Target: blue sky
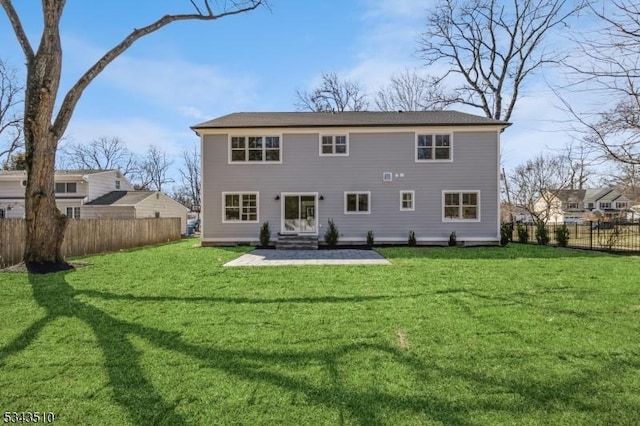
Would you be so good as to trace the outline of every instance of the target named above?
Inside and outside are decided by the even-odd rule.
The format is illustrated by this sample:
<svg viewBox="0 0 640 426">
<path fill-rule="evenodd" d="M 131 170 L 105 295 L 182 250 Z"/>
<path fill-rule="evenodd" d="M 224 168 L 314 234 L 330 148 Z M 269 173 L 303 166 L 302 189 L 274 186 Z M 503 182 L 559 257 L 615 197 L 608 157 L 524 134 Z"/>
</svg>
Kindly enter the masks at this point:
<svg viewBox="0 0 640 426">
<path fill-rule="evenodd" d="M 417 42 L 429 8 L 435 0 L 270 0 L 270 7 L 212 22 L 187 21 L 175 23 L 142 39 L 109 66 L 86 90 L 76 109 L 66 135 L 72 142 L 86 142 L 102 136 L 121 138 L 133 152 L 143 153 L 150 144 L 158 145 L 174 156 L 199 142 L 189 126 L 218 116 L 237 111 L 294 111 L 295 91 L 311 88 L 318 83 L 323 72 L 336 72 L 344 77 L 358 80 L 370 94 L 387 83 L 392 73 L 424 65 L 416 54 Z M 188 0 L 165 2 L 154 0 L 114 0 L 107 2 L 70 0 L 67 4 L 61 27 L 64 56 L 60 98 L 85 70 L 134 28 L 144 26 L 167 12 L 188 12 L 191 7 Z M 556 121 L 560 114 L 554 106 L 560 103 L 553 98 L 542 77 L 528 85 L 512 119 L 514 125 L 503 134 L 503 163 L 510 168 L 544 150 L 560 149 L 569 140 Z M 0 13 L 1 58 L 22 72 L 23 56 L 5 15 Z M 16 0 L 15 5 L 34 46 L 38 44 L 41 27 L 40 2 Z"/>
</svg>

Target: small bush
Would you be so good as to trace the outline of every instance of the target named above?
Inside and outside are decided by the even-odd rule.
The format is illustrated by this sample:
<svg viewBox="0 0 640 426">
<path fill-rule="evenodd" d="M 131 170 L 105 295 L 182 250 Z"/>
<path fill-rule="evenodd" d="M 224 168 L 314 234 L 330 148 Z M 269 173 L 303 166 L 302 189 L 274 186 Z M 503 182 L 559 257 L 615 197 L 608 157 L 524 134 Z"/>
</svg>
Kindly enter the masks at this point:
<svg viewBox="0 0 640 426">
<path fill-rule="evenodd" d="M 414 231 L 409 231 L 408 244 L 410 246 L 416 246 L 417 244 L 417 243 Z"/>
<path fill-rule="evenodd" d="M 339 233 L 338 229 L 333 220 L 334 219 L 328 219 L 328 228 L 324 235 L 324 239 L 328 246 L 333 247 L 337 245 L 339 238 Z"/>
<path fill-rule="evenodd" d="M 541 245 L 547 245 L 549 242 L 549 238 L 548 231 L 546 227 L 543 223 L 540 223 L 536 225 L 536 239 L 538 244 Z"/>
<path fill-rule="evenodd" d="M 371 230 L 370 229 L 367 233 L 367 237 L 366 242 L 367 240 L 367 246 L 372 247 L 374 244 L 374 232 Z"/>
<path fill-rule="evenodd" d="M 457 239 L 456 232 L 454 231 L 450 233 L 448 244 L 450 246 L 457 246 Z"/>
<path fill-rule="evenodd" d="M 271 234 L 269 223 L 268 221 L 263 223 L 260 229 L 259 239 L 260 243 L 261 246 L 265 247 L 269 246 Z"/>
<path fill-rule="evenodd" d="M 501 246 L 505 246 L 512 240 L 513 230 L 513 224 L 511 223 L 505 223 L 501 225 L 500 232 L 500 244 Z"/>
<path fill-rule="evenodd" d="M 528 231 L 526 227 L 520 224 L 517 225 L 518 242 L 524 244 L 528 243 L 529 239 L 529 235 Z"/>
<path fill-rule="evenodd" d="M 566 225 L 563 224 L 561 227 L 558 227 L 554 230 L 555 238 L 558 244 L 558 246 L 563 247 L 567 247 L 569 239 L 569 230 Z"/>
</svg>

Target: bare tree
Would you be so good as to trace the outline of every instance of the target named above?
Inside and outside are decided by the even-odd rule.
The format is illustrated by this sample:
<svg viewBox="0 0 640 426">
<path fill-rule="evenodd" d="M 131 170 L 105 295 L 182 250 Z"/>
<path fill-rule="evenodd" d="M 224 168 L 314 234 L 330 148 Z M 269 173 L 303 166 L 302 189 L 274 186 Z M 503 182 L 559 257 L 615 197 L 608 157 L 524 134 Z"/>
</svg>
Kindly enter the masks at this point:
<svg viewBox="0 0 640 426">
<path fill-rule="evenodd" d="M 602 180 L 603 185 L 614 187 L 621 193 L 631 200 L 635 204 L 640 203 L 640 164 L 633 164 L 614 162 L 611 169 Z"/>
<path fill-rule="evenodd" d="M 367 109 L 368 105 L 367 97 L 362 88 L 357 82 L 345 79 L 341 79 L 336 73 L 323 73 L 321 85 L 310 92 L 296 91 L 297 100 L 295 105 L 299 111 L 332 112 L 355 111 L 363 111 Z"/>
<path fill-rule="evenodd" d="M 376 95 L 375 102 L 378 109 L 382 111 L 414 111 L 437 110 L 446 108 L 450 103 L 445 100 L 444 90 L 439 79 L 430 76 L 424 77 L 420 76 L 416 70 L 405 69 L 405 71 L 392 76 L 389 85 L 379 90 Z"/>
<path fill-rule="evenodd" d="M 78 143 L 63 144 L 59 146 L 59 153 L 63 157 L 65 165 L 70 168 L 79 169 L 105 170 L 116 169 L 120 170 L 126 177 L 131 178 L 138 168 L 138 163 L 135 155 L 129 151 L 124 142 L 120 139 L 116 137 L 111 138 L 101 137 L 86 144 Z"/>
<path fill-rule="evenodd" d="M 138 40 L 176 21 L 194 20 L 209 21 L 254 10 L 266 0 L 236 0 L 228 2 L 213 2 L 209 0 L 188 0 L 193 12 L 181 14 L 166 14 L 150 24 L 135 29 L 91 66 L 60 100 L 58 96 L 62 67 L 62 50 L 60 36 L 60 25 L 66 0 L 42 0 L 43 29 L 39 44 L 35 50 L 28 37 L 20 17 L 11 0 L 0 0 L 25 56 L 26 64 L 26 84 L 24 124 L 27 170 L 27 182 L 25 202 L 26 238 L 24 260 L 29 271 L 44 272 L 71 268 L 63 259 L 61 248 L 67 218 L 56 208 L 54 186 L 55 155 L 58 143 L 65 132 L 77 104 L 85 89 L 112 61 L 124 52 Z M 214 5 L 223 5 L 219 12 L 214 11 Z"/>
<path fill-rule="evenodd" d="M 601 23 L 601 28 L 576 40 L 581 48 L 577 57 L 564 63 L 572 71 L 571 76 L 579 80 L 570 90 L 585 90 L 600 94 L 602 109 L 594 112 L 578 111 L 569 101 L 563 100 L 565 106 L 580 125 L 572 129 L 583 133 L 585 142 L 602 153 L 603 158 L 629 164 L 640 164 L 640 5 L 637 1 L 627 0 L 607 0 L 591 5 L 591 10 Z"/>
<path fill-rule="evenodd" d="M 4 61 L 0 60 L 0 161 L 3 157 L 8 161 L 13 154 L 22 148 L 24 144 L 22 136 L 22 120 L 18 110 L 23 102 L 24 86 L 20 83 L 15 70 L 8 67 Z"/>
<path fill-rule="evenodd" d="M 568 189 L 570 184 L 571 172 L 566 166 L 566 159 L 563 155 L 553 156 L 540 155 L 518 166 L 509 177 L 509 183 L 513 206 L 528 212 L 536 224 L 546 224 L 552 216 L 560 208 L 558 195 L 563 189 Z"/>
<path fill-rule="evenodd" d="M 584 189 L 588 183 L 589 177 L 594 174 L 593 167 L 594 162 L 589 147 L 582 143 L 572 142 L 565 147 L 564 152 L 560 158 L 564 158 L 569 174 L 569 180 L 568 185 L 569 189 Z"/>
<path fill-rule="evenodd" d="M 182 156 L 183 167 L 179 169 L 181 185 L 175 188 L 173 198 L 192 210 L 199 209 L 201 202 L 201 184 L 200 161 L 200 156 L 197 148 L 183 150 Z"/>
<path fill-rule="evenodd" d="M 551 33 L 564 27 L 569 18 L 586 6 L 581 1 L 557 0 L 516 0 L 502 2 L 495 0 L 442 0 L 427 20 L 427 27 L 421 38 L 419 52 L 428 65 L 443 64 L 451 68 L 440 79 L 456 81 L 455 76 L 461 77 L 463 82 L 442 98 L 444 102 L 466 105 L 481 109 L 487 117 L 507 121 L 509 120 L 526 82 L 537 72 L 550 64 L 555 64 L 562 59 L 544 44 Z"/>
<path fill-rule="evenodd" d="M 169 173 L 173 160 L 168 159 L 166 152 L 155 145 L 150 145 L 146 155 L 140 162 L 137 174 L 137 187 L 140 189 L 162 191 L 165 184 L 175 182 L 169 177 Z"/>
</svg>

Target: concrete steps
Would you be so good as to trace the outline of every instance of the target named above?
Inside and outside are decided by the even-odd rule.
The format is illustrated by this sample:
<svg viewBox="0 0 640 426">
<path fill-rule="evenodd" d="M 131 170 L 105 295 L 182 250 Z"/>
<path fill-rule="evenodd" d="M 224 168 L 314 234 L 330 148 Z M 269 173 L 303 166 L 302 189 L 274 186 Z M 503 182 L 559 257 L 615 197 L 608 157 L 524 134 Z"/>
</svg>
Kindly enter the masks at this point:
<svg viewBox="0 0 640 426">
<path fill-rule="evenodd" d="M 276 249 L 281 250 L 318 250 L 318 237 L 315 235 L 285 235 L 279 234 L 276 244 Z"/>
</svg>

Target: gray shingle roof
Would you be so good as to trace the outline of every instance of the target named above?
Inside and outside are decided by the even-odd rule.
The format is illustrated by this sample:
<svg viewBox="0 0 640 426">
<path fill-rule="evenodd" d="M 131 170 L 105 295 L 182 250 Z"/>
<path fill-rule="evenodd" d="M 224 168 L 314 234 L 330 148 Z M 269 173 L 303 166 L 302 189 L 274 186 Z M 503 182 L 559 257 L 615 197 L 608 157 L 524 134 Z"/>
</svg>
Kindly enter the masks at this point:
<svg viewBox="0 0 640 426">
<path fill-rule="evenodd" d="M 511 123 L 452 110 L 448 111 L 396 112 L 340 112 L 336 113 L 326 112 L 241 112 L 229 114 L 191 127 L 195 129 L 254 128 L 285 127 L 341 127 L 345 126 L 364 127 L 421 126 L 455 125 L 459 126 L 488 125 L 508 127 Z"/>
<path fill-rule="evenodd" d="M 100 197 L 85 204 L 89 206 L 107 206 L 112 205 L 129 206 L 134 205 L 155 193 L 152 191 L 112 191 Z"/>
</svg>

